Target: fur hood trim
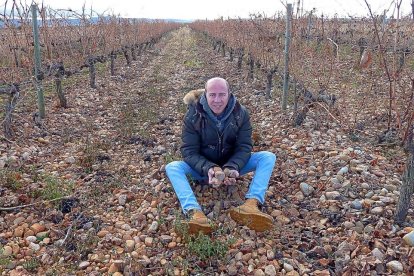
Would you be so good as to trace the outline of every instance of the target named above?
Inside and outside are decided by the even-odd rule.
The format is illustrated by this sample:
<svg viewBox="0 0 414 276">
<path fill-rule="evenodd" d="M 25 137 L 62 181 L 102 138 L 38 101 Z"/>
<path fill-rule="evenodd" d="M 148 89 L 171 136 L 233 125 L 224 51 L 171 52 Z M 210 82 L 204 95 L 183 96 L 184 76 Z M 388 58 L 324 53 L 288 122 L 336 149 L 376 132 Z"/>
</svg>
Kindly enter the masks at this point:
<svg viewBox="0 0 414 276">
<path fill-rule="evenodd" d="M 204 93 L 204 89 L 195 89 L 197 90 L 192 90 L 190 91 L 184 96 L 183 101 L 184 103 L 188 105 L 188 104 L 192 104 L 198 101 L 203 93 Z"/>
</svg>

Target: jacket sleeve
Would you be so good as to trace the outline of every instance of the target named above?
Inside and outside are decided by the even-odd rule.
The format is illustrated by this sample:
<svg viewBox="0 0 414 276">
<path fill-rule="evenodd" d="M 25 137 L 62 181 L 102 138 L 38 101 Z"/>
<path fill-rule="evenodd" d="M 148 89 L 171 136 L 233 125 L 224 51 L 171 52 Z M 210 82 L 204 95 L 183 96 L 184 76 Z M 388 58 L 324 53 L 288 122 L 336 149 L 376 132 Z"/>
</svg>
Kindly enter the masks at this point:
<svg viewBox="0 0 414 276">
<path fill-rule="evenodd" d="M 238 131 L 234 153 L 231 157 L 222 167 L 229 167 L 235 169 L 240 172 L 240 171 L 246 164 L 250 158 L 253 146 L 252 143 L 252 128 L 250 120 L 250 116 L 247 110 L 244 108 L 242 123 Z"/>
<path fill-rule="evenodd" d="M 194 122 L 191 117 L 192 112 L 189 110 L 184 118 L 184 122 L 182 130 L 182 138 L 181 153 L 183 158 L 185 162 L 202 176 L 207 176 L 210 168 L 217 165 L 210 161 L 200 154 L 201 140 L 200 134 L 196 131 L 194 126 Z"/>
</svg>

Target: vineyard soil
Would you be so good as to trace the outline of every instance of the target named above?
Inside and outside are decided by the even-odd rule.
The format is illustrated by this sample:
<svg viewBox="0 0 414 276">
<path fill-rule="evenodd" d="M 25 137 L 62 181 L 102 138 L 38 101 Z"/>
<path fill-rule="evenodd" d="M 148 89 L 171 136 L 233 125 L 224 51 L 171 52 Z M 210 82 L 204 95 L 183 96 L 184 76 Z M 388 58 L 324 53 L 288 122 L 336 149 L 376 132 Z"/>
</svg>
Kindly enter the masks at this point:
<svg viewBox="0 0 414 276">
<path fill-rule="evenodd" d="M 413 248 L 404 243 L 402 237 L 413 230 L 413 212 L 410 208 L 405 228 L 392 225 L 404 163 L 403 152 L 395 145 L 377 145 L 377 130 L 366 121 L 366 127 L 352 133 L 342 126 L 341 115 L 316 104 L 309 112 L 302 126 L 293 127 L 293 114 L 280 112 L 280 88 L 274 87 L 272 100 L 265 96 L 266 76 L 258 73 L 253 80 L 247 80 L 248 69 L 237 70 L 237 61 L 216 52 L 202 35 L 184 27 L 166 35 L 152 48 L 147 50 L 128 68 L 119 57 L 114 77 L 110 76 L 109 62 L 97 72 L 96 89 L 89 88 L 88 75 L 82 74 L 67 82 L 63 89 L 67 95 L 68 109 L 57 107 L 57 98 L 52 89 L 46 96 L 46 119 L 37 124 L 31 119 L 36 111 L 34 92 L 27 93 L 15 112 L 15 140 L 1 140 L 0 155 L 7 158 L 0 159 L 0 271 L 4 275 L 328 275 L 408 275 L 414 268 Z M 205 212 L 218 227 L 211 238 L 201 237 L 189 240 L 182 231 L 180 207 L 163 168 L 167 163 L 180 158 L 179 150 L 182 118 L 186 109 L 182 99 L 186 92 L 203 87 L 206 80 L 215 76 L 221 76 L 229 81 L 233 93 L 249 109 L 254 127 L 254 151 L 267 150 L 274 152 L 278 157 L 263 210 L 275 219 L 274 228 L 270 232 L 257 233 L 234 223 L 228 214 L 231 207 L 239 204 L 247 190 L 251 175 L 240 178 L 235 187 L 215 189 L 206 185 L 194 183 L 194 190 Z M 339 98 L 340 106 L 355 106 L 353 96 Z M 376 126 L 387 123 L 376 117 Z M 335 83 L 338 90 L 346 84 Z"/>
</svg>

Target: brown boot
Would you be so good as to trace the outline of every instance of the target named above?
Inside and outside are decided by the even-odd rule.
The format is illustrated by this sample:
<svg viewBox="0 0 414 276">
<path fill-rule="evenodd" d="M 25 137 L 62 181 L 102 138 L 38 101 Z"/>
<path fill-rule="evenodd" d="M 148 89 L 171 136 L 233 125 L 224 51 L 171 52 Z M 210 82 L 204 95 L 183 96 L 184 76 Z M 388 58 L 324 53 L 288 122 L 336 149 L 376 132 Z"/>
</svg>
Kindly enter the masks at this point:
<svg viewBox="0 0 414 276">
<path fill-rule="evenodd" d="M 210 234 L 213 231 L 212 226 L 209 220 L 202 211 L 195 209 L 189 211 L 190 220 L 187 222 L 188 226 L 188 231 L 190 235 L 199 234 L 197 233 L 201 232 L 206 235 Z"/>
<path fill-rule="evenodd" d="M 230 211 L 230 215 L 232 219 L 241 224 L 248 226 L 249 228 L 259 232 L 265 231 L 271 229 L 273 225 L 273 218 L 269 215 L 262 212 L 258 209 L 258 201 L 255 199 L 247 199 L 245 203 L 237 207 L 232 208 Z"/>
</svg>

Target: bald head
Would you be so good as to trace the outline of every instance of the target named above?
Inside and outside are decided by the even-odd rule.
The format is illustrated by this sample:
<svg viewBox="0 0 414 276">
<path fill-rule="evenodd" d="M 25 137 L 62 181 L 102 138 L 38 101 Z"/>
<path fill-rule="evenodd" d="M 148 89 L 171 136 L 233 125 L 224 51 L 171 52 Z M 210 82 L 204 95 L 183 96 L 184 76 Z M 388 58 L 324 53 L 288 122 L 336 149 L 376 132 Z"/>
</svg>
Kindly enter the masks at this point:
<svg viewBox="0 0 414 276">
<path fill-rule="evenodd" d="M 219 77 L 215 77 L 210 79 L 206 82 L 205 89 L 208 93 L 210 91 L 217 92 L 229 92 L 229 86 L 228 82 L 224 79 Z"/>
<path fill-rule="evenodd" d="M 215 115 L 220 115 L 225 109 L 229 100 L 229 84 L 225 79 L 218 77 L 207 80 L 205 87 L 207 101 L 210 108 Z"/>
</svg>

